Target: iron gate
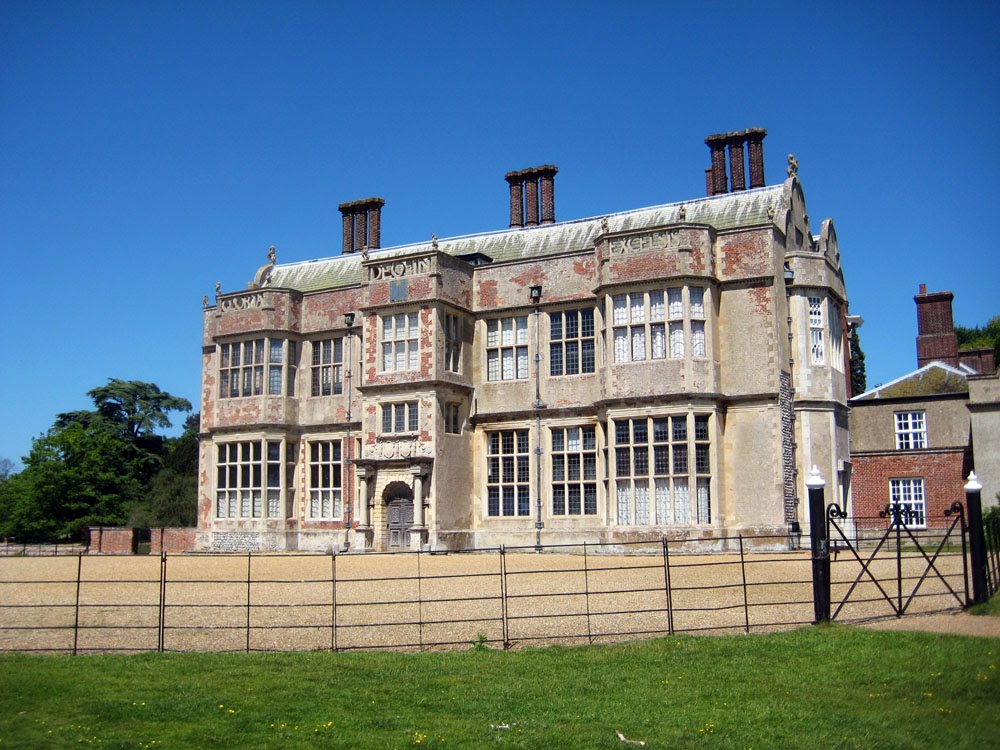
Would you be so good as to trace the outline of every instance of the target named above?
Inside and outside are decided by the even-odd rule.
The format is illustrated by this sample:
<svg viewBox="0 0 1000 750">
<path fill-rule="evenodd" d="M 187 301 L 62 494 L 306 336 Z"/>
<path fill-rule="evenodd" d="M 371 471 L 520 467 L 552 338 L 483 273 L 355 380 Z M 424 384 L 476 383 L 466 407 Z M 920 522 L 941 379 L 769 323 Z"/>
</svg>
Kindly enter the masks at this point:
<svg viewBox="0 0 1000 750">
<path fill-rule="evenodd" d="M 873 602 L 887 604 L 886 616 L 902 617 L 920 597 L 927 598 L 929 607 L 920 607 L 923 612 L 969 606 L 968 528 L 963 503 L 956 502 L 945 511 L 941 525 L 927 525 L 912 509 L 894 505 L 887 506 L 879 515 L 884 528 L 877 526 L 874 519 L 854 519 L 853 524 L 839 504 L 831 504 L 826 508 L 827 534 L 837 573 L 831 577 L 831 619 L 851 620 L 849 609 L 852 604 L 866 603 L 870 607 Z M 859 520 L 865 528 L 859 529 Z"/>
</svg>

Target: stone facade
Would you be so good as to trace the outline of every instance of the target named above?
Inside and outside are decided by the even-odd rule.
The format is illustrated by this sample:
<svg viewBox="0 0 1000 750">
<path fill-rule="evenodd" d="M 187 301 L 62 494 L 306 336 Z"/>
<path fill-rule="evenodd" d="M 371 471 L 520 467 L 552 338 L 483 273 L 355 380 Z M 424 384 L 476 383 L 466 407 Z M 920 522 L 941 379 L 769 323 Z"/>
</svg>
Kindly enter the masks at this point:
<svg viewBox="0 0 1000 750">
<path fill-rule="evenodd" d="M 712 140 L 713 176 L 710 196 L 576 221 L 556 222 L 552 165 L 508 173 L 511 229 L 390 248 L 357 248 L 358 206 L 380 227 L 381 199 L 344 204 L 345 230 L 355 232 L 335 259 L 262 266 L 248 290 L 219 294 L 205 310 L 202 348 L 202 426 L 198 547 L 204 549 L 442 549 L 679 537 L 711 537 L 753 529 L 783 533 L 804 511 L 797 498 L 808 468 L 817 464 L 838 497 L 848 493 L 846 297 L 835 230 L 828 219 L 814 236 L 794 169 L 782 184 L 763 186 L 762 129 L 720 136 L 733 161 L 744 159 L 743 141 L 750 144 L 750 169 L 731 163 L 733 191 Z"/>
</svg>

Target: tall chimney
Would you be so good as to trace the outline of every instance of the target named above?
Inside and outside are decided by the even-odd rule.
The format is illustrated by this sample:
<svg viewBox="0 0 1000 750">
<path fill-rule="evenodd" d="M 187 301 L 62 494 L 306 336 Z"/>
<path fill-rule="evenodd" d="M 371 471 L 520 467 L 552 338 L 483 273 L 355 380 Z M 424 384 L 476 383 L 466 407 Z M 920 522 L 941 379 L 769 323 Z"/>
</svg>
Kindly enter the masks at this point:
<svg viewBox="0 0 1000 750">
<path fill-rule="evenodd" d="M 918 368 L 937 360 L 954 366 L 959 366 L 958 345 L 953 322 L 952 304 L 954 295 L 949 291 L 926 293 L 926 285 L 921 284 L 919 294 L 914 297 L 917 307 L 918 336 L 916 340 Z"/>
<path fill-rule="evenodd" d="M 723 194 L 728 192 L 726 168 L 726 144 L 730 134 L 709 135 L 705 142 L 711 150 L 712 178 L 711 195 Z"/>
<path fill-rule="evenodd" d="M 537 175 L 533 170 L 526 175 L 524 185 L 525 221 L 525 226 L 533 226 L 538 225 L 538 188 Z"/>
<path fill-rule="evenodd" d="M 767 134 L 766 130 L 762 128 L 751 128 L 746 131 L 746 138 L 748 145 L 750 176 L 750 188 L 764 187 L 765 183 L 764 172 L 763 150 L 762 143 Z"/>
<path fill-rule="evenodd" d="M 550 224 L 555 222 L 554 193 L 554 178 L 559 169 L 553 165 L 546 165 L 538 168 L 538 172 L 540 180 L 541 224 Z"/>
<path fill-rule="evenodd" d="M 338 207 L 343 215 L 343 239 L 342 252 L 346 254 L 352 253 L 367 247 L 371 249 L 376 249 L 380 247 L 380 212 L 385 203 L 384 199 L 376 197 L 343 203 Z"/>
<path fill-rule="evenodd" d="M 510 227 L 513 228 L 523 226 L 523 197 L 522 176 L 521 172 L 513 171 L 506 174 L 505 177 L 510 186 Z"/>
<path fill-rule="evenodd" d="M 731 178 L 731 188 L 733 192 L 746 190 L 744 158 L 744 139 L 742 135 L 737 135 L 729 140 L 729 155 Z"/>
</svg>

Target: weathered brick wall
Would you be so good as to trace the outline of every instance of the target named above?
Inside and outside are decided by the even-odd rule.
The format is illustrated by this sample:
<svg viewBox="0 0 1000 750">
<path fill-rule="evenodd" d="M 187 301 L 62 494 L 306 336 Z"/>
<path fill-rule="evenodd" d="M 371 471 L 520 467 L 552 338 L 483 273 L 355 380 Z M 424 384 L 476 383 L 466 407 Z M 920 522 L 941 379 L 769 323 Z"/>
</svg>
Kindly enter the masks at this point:
<svg viewBox="0 0 1000 750">
<path fill-rule="evenodd" d="M 89 531 L 90 535 L 90 552 L 104 554 L 132 554 L 132 546 L 133 532 L 132 528 L 108 527 L 91 527 Z"/>
<path fill-rule="evenodd" d="M 877 517 L 889 502 L 889 479 L 919 477 L 924 478 L 927 522 L 928 526 L 940 526 L 948 523 L 943 512 L 955 502 L 964 500 L 964 471 L 967 464 L 966 450 L 961 449 L 941 451 L 915 452 L 853 456 L 853 512 L 856 517 Z"/>
<path fill-rule="evenodd" d="M 185 528 L 177 527 L 171 528 L 161 527 L 151 529 L 150 552 L 156 554 L 163 552 L 170 553 L 179 553 L 192 551 L 195 547 L 196 528 L 190 527 Z"/>
</svg>

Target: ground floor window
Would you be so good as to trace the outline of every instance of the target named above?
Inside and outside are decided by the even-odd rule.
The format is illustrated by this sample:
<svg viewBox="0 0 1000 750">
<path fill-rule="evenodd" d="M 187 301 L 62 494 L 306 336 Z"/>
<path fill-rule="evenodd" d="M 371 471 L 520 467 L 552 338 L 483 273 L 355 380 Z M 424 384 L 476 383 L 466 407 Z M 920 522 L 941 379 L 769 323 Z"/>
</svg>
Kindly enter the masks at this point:
<svg viewBox="0 0 1000 750">
<path fill-rule="evenodd" d="M 216 518 L 256 518 L 281 517 L 281 441 L 269 440 L 223 442 L 216 446 Z"/>
<path fill-rule="evenodd" d="M 924 485 L 924 478 L 900 478 L 889 480 L 890 490 L 890 507 L 899 509 L 903 524 L 910 527 L 919 528 L 926 528 L 926 509 Z"/>
<path fill-rule="evenodd" d="M 617 523 L 621 525 L 706 524 L 711 523 L 711 447 L 708 415 L 683 414 L 658 417 L 644 417 L 612 420 L 614 487 Z"/>
<path fill-rule="evenodd" d="M 341 441 L 337 440 L 309 441 L 309 514 L 311 519 L 324 520 L 340 519 L 343 513 L 342 496 L 342 464 Z"/>
<path fill-rule="evenodd" d="M 581 427 L 557 428 L 550 431 L 552 466 L 552 512 L 553 516 L 572 515 L 595 515 L 597 511 L 597 467 L 596 428 L 592 426 Z"/>
<path fill-rule="evenodd" d="M 506 430 L 487 433 L 487 514 L 492 517 L 505 516 L 528 516 L 530 512 L 529 483 L 530 479 L 530 467 L 529 434 L 527 430 Z"/>
</svg>

